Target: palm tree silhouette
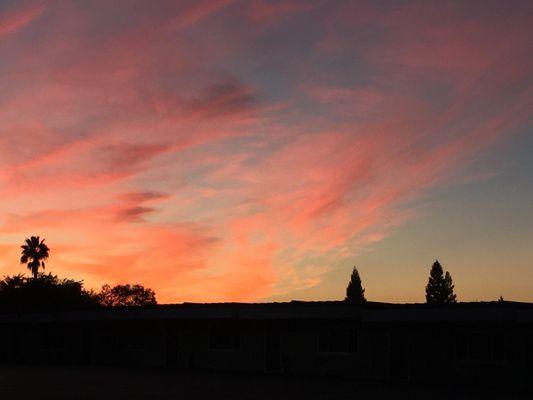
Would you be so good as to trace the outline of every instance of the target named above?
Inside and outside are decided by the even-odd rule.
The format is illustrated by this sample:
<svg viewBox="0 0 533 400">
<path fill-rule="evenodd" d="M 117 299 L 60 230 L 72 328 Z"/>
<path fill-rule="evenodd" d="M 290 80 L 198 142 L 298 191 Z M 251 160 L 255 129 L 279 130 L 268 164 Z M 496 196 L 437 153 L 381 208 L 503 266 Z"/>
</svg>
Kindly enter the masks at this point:
<svg viewBox="0 0 533 400">
<path fill-rule="evenodd" d="M 25 244 L 21 246 L 21 258 L 20 260 L 21 264 L 27 264 L 27 268 L 30 270 L 33 275 L 34 279 L 37 279 L 39 267 L 45 269 L 45 264 L 44 260 L 48 259 L 49 255 L 49 250 L 48 246 L 44 243 L 45 239 L 41 240 L 39 236 L 32 236 L 28 239 L 27 237 L 25 240 Z"/>
</svg>

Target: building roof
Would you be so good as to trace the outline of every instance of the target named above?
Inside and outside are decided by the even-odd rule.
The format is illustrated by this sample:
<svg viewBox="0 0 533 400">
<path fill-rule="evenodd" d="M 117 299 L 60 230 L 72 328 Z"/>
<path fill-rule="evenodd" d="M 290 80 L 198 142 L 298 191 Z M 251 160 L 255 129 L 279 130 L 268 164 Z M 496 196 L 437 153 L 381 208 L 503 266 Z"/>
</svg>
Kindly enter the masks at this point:
<svg viewBox="0 0 533 400">
<path fill-rule="evenodd" d="M 460 303 L 438 306 L 423 304 L 399 304 L 368 302 L 363 305 L 354 305 L 341 301 L 316 301 L 312 302 L 293 301 L 281 303 L 191 303 L 159 305 L 145 308 L 134 307 L 61 312 L 23 313 L 15 313 L 0 315 L 0 323 L 64 321 L 99 321 L 122 320 L 223 319 L 259 320 L 318 320 L 339 319 L 356 320 L 366 323 L 412 323 L 465 322 L 522 322 L 533 323 L 533 304 L 514 302 L 482 302 Z"/>
</svg>

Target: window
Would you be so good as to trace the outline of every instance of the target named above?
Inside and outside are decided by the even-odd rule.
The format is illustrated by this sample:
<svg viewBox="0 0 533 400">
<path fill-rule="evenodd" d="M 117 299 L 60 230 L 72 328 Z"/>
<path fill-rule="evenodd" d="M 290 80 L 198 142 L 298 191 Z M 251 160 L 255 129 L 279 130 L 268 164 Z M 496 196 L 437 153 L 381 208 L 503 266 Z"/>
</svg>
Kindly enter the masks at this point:
<svg viewBox="0 0 533 400">
<path fill-rule="evenodd" d="M 492 350 L 493 354 L 493 360 L 496 361 L 503 361 L 505 357 L 505 338 L 503 333 L 497 333 L 493 338 L 493 346 Z"/>
<path fill-rule="evenodd" d="M 145 345 L 145 336 L 142 327 L 135 327 L 131 326 L 131 327 L 121 329 L 117 332 L 118 338 L 118 344 L 120 349 L 127 350 L 139 350 L 144 349 Z"/>
<path fill-rule="evenodd" d="M 225 325 L 215 325 L 210 328 L 209 333 L 209 349 L 214 350 L 238 350 L 240 347 L 240 334 L 237 328 L 233 326 Z"/>
<path fill-rule="evenodd" d="M 473 360 L 480 360 L 487 361 L 491 359 L 491 337 L 487 335 L 483 334 L 474 334 L 470 336 L 469 345 L 469 358 Z"/>
<path fill-rule="evenodd" d="M 355 353 L 357 350 L 357 333 L 355 329 L 346 327 L 330 327 L 320 331 L 319 336 L 319 352 L 328 353 Z"/>
<path fill-rule="evenodd" d="M 458 360 L 464 361 L 503 362 L 505 351 L 505 338 L 503 333 L 498 333 L 494 334 L 477 332 L 461 332 L 456 337 L 456 355 Z"/>
<path fill-rule="evenodd" d="M 43 348 L 48 349 L 60 349 L 64 347 L 64 338 L 65 340 L 64 331 L 59 327 L 47 325 L 42 325 L 42 342 Z"/>
</svg>

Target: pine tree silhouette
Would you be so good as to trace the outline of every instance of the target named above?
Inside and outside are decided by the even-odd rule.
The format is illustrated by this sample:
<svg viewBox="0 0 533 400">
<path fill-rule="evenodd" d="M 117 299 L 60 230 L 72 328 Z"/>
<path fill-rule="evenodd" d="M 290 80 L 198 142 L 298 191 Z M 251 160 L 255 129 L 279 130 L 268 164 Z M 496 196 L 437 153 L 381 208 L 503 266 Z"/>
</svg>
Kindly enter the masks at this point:
<svg viewBox="0 0 533 400">
<path fill-rule="evenodd" d="M 437 259 L 431 268 L 430 275 L 426 289 L 426 303 L 435 304 L 456 303 L 456 296 L 454 293 L 454 287 L 451 275 L 448 271 L 444 274 L 443 268 Z"/>
<path fill-rule="evenodd" d="M 451 303 L 455 303 L 456 301 L 456 296 L 454 292 L 454 287 L 451 275 L 448 271 L 445 272 L 444 283 L 444 292 L 447 297 L 445 302 Z"/>
<path fill-rule="evenodd" d="M 345 301 L 353 304 L 364 303 L 366 300 L 364 294 L 365 290 L 362 286 L 361 278 L 356 267 L 354 267 L 351 276 L 351 278 L 346 290 L 346 296 Z"/>
</svg>

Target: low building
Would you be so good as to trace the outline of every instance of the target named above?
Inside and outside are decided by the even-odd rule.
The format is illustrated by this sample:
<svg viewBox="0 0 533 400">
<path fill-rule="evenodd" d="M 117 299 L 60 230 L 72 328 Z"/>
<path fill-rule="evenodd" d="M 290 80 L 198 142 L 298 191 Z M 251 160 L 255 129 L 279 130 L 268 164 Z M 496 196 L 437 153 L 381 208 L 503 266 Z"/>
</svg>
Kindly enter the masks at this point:
<svg viewBox="0 0 533 400">
<path fill-rule="evenodd" d="M 439 307 L 417 304 L 396 305 L 370 302 L 361 307 L 339 302 L 291 302 L 287 303 L 250 304 L 235 303 L 163 305 L 150 308 L 105 309 L 92 311 L 28 314 L 8 314 L 0 316 L 0 363 L 62 363 L 158 367 L 193 370 L 236 371 L 306 375 L 331 375 L 363 380 L 402 380 L 426 383 L 459 383 L 527 386 L 533 379 L 533 304 L 506 302 L 476 303 L 462 303 Z"/>
</svg>

